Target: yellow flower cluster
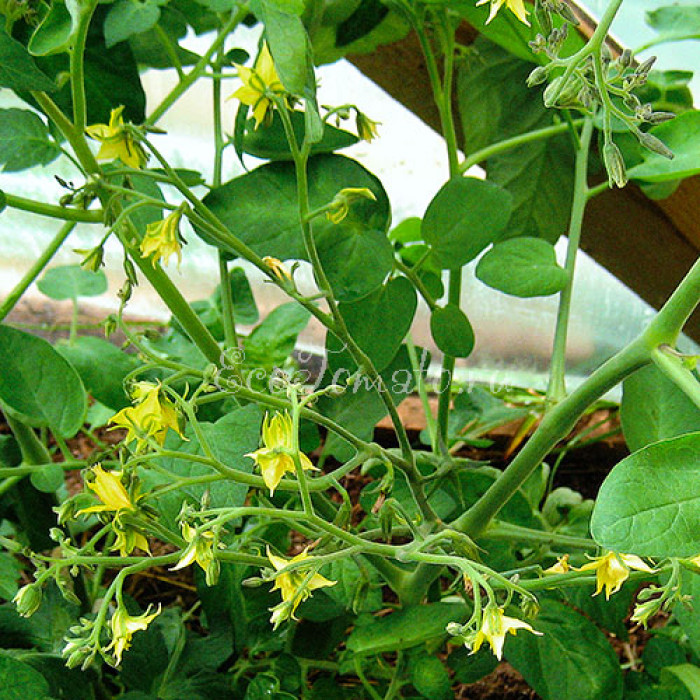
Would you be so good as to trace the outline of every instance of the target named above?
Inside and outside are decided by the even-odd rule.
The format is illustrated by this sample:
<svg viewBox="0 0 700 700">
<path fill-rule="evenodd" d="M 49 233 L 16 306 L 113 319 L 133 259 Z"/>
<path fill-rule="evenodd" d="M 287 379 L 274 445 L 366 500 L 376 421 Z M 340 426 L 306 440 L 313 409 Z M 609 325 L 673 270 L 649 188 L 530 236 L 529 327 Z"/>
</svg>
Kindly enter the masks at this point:
<svg viewBox="0 0 700 700">
<path fill-rule="evenodd" d="M 133 634 L 138 631 L 142 631 L 146 630 L 151 621 L 160 614 L 161 610 L 160 604 L 154 613 L 150 614 L 151 606 L 149 606 L 144 614 L 136 616 L 130 616 L 123 606 L 119 606 L 113 615 L 110 622 L 112 641 L 106 649 L 106 651 L 113 649 L 117 665 L 121 664 L 123 652 L 130 648 Z"/>
<path fill-rule="evenodd" d="M 118 159 L 131 168 L 140 169 L 145 165 L 148 159 L 143 147 L 134 139 L 133 135 L 125 126 L 122 115 L 125 106 L 121 105 L 111 111 L 109 124 L 97 124 L 86 127 L 86 133 L 92 138 L 102 143 L 96 156 L 98 160 L 113 160 Z"/>
<path fill-rule="evenodd" d="M 528 624 L 516 618 L 505 616 L 503 609 L 490 602 L 483 612 L 481 626 L 473 638 L 466 641 L 471 649 L 471 654 L 475 654 L 481 647 L 484 641 L 489 644 L 493 653 L 500 662 L 506 637 L 508 633 L 515 635 L 518 629 L 523 629 L 541 637 L 542 633 L 535 630 Z"/>
</svg>

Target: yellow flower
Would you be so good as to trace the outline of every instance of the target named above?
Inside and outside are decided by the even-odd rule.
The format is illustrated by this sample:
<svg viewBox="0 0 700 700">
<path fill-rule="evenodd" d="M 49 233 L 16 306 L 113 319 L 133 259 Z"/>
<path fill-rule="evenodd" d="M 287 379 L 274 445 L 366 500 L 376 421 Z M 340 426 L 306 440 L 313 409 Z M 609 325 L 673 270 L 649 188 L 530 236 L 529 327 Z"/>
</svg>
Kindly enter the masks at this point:
<svg viewBox="0 0 700 700">
<path fill-rule="evenodd" d="M 141 145 L 134 140 L 133 136 L 125 127 L 122 115 L 125 106 L 121 105 L 111 111 L 109 125 L 103 124 L 97 124 L 86 127 L 86 132 L 92 138 L 101 142 L 101 146 L 96 156 L 98 160 L 113 160 L 118 158 L 126 165 L 135 169 L 141 169 L 146 163 L 148 158 Z"/>
<path fill-rule="evenodd" d="M 491 3 L 490 13 L 486 23 L 487 24 L 491 22 L 504 4 L 519 20 L 528 26 L 531 26 L 526 16 L 530 13 L 525 8 L 523 0 L 480 0 L 475 4 L 478 6 L 485 4 L 487 1 Z"/>
<path fill-rule="evenodd" d="M 635 555 L 619 554 L 610 551 L 606 555 L 594 558 L 591 562 L 574 570 L 579 571 L 596 570 L 596 592 L 592 595 L 598 595 L 604 587 L 606 599 L 619 590 L 629 575 L 630 569 L 654 573 L 655 571 Z"/>
<path fill-rule="evenodd" d="M 350 205 L 359 199 L 366 199 L 376 201 L 376 197 L 370 189 L 366 188 L 342 188 L 335 196 L 328 209 L 326 216 L 332 223 L 337 224 L 344 220 L 349 212 Z"/>
<path fill-rule="evenodd" d="M 558 559 L 556 563 L 543 571 L 544 574 L 563 574 L 569 572 L 571 568 L 568 562 L 569 558 L 567 553 Z"/>
<path fill-rule="evenodd" d="M 284 280 L 292 281 L 292 277 L 290 272 L 286 267 L 279 259 L 268 256 L 262 258 L 263 263 L 269 268 L 272 273 L 276 277 L 281 281 L 286 281 Z"/>
<path fill-rule="evenodd" d="M 262 429 L 262 436 L 264 447 L 245 455 L 254 459 L 256 464 L 260 467 L 264 483 L 270 490 L 271 497 L 286 472 L 295 472 L 294 459 L 292 455 L 293 435 L 293 426 L 291 417 L 286 412 L 281 414 L 277 412 L 271 420 L 266 413 Z M 298 455 L 301 465 L 304 470 L 316 469 L 305 454 L 299 451 Z"/>
<path fill-rule="evenodd" d="M 184 521 L 181 525 L 183 537 L 188 544 L 178 562 L 169 570 L 174 571 L 185 568 L 196 562 L 205 572 L 207 585 L 214 585 L 219 576 L 219 566 L 213 552 L 214 540 L 214 533 L 210 530 L 197 534 L 196 529 Z"/>
<path fill-rule="evenodd" d="M 300 603 L 310 597 L 312 591 L 321 588 L 335 585 L 337 581 L 331 581 L 316 572 L 306 581 L 310 567 L 301 567 L 287 573 L 278 574 L 275 578 L 275 584 L 271 590 L 280 590 L 282 597 L 282 604 L 272 609 L 273 613 L 271 620 L 275 628 L 285 619 L 289 617 L 294 619 L 294 613 Z M 280 571 L 290 564 L 296 562 L 314 559 L 308 553 L 308 548 L 290 560 L 274 555 L 267 547 L 267 556 L 276 571 Z"/>
<path fill-rule="evenodd" d="M 256 130 L 268 115 L 268 111 L 275 105 L 269 97 L 270 93 L 279 94 L 284 94 L 285 90 L 276 72 L 273 59 L 265 42 L 253 68 L 248 68 L 242 65 L 234 64 L 238 71 L 238 76 L 244 84 L 230 96 L 236 98 L 243 103 L 252 107 Z"/>
<path fill-rule="evenodd" d="M 172 402 L 161 394 L 160 385 L 147 382 L 138 382 L 132 393 L 132 397 L 136 402 L 135 406 L 123 409 L 113 416 L 109 422 L 116 424 L 110 429 L 127 428 L 126 443 L 137 439 L 137 450 L 146 444 L 146 440 L 142 436 L 152 437 L 162 446 L 165 440 L 168 429 L 175 431 L 180 437 L 185 439 L 179 427 L 178 414 Z"/>
<path fill-rule="evenodd" d="M 114 649 L 114 655 L 117 665 L 121 663 L 123 652 L 130 648 L 133 634 L 138 631 L 142 631 L 146 630 L 151 621 L 161 613 L 161 605 L 154 613 L 149 614 L 151 607 L 150 604 L 144 614 L 137 616 L 130 616 L 124 607 L 120 606 L 113 615 L 110 622 L 112 641 L 105 650 Z"/>
<path fill-rule="evenodd" d="M 356 112 L 356 127 L 359 139 L 370 142 L 378 136 L 378 128 L 379 122 L 374 121 L 358 110 Z"/>
<path fill-rule="evenodd" d="M 178 268 L 181 263 L 182 257 L 181 251 L 182 247 L 179 231 L 179 225 L 182 215 L 182 209 L 178 208 L 169 215 L 165 219 L 147 224 L 146 232 L 140 246 L 141 256 L 146 257 L 150 256 L 154 268 L 161 258 L 166 265 L 173 254 L 177 254 Z"/>
<path fill-rule="evenodd" d="M 483 612 L 481 628 L 476 634 L 470 644 L 472 654 L 476 653 L 485 640 L 489 643 L 493 653 L 500 662 L 506 635 L 509 632 L 515 636 L 517 629 L 523 629 L 540 636 L 543 634 L 535 630 L 528 624 L 518 619 L 505 616 L 502 609 L 493 604 L 489 603 Z"/>
<path fill-rule="evenodd" d="M 111 511 L 118 512 L 122 510 L 135 510 L 135 506 L 132 501 L 122 482 L 123 471 L 105 471 L 99 463 L 92 467 L 91 471 L 94 476 L 94 480 L 86 482 L 87 486 L 97 495 L 102 504 L 80 510 L 77 514 Z"/>
</svg>

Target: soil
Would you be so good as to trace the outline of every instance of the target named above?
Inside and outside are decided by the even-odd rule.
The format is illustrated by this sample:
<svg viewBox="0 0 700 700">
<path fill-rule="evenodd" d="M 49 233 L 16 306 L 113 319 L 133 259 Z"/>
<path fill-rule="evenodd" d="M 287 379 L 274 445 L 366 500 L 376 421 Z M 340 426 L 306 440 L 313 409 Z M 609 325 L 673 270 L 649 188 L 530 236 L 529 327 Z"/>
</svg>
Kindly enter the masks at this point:
<svg viewBox="0 0 700 700">
<path fill-rule="evenodd" d="M 575 427 L 574 434 L 599 424 L 591 436 L 608 434 L 605 438 L 567 453 L 557 472 L 554 485 L 571 487 L 587 498 L 594 498 L 601 483 L 612 467 L 629 453 L 619 432 L 609 436 L 620 425 L 614 408 L 588 415 Z M 129 594 L 145 605 L 158 603 L 178 605 L 187 611 L 198 602 L 191 567 L 175 572 L 157 568 L 129 577 Z M 467 685 L 457 683 L 452 687 L 457 700 L 536 700 L 539 696 L 532 691 L 519 673 L 504 661 L 493 672 L 476 683 Z M 41 324 L 41 328 L 34 327 L 32 331 L 51 340 L 66 336 L 65 328 L 57 330 L 56 324 L 65 321 L 44 305 L 40 307 L 24 304 L 17 308 L 8 320 L 15 324 Z M 493 443 L 486 449 L 463 447 L 458 456 L 488 461 L 495 467 L 504 467 L 509 460 L 504 457 L 519 426 L 510 424 L 487 436 Z M 649 634 L 639 626 L 630 628 L 630 640 L 624 644 L 615 638 L 610 639 L 622 663 L 635 665 Z M 408 428 L 409 437 L 415 445 L 419 445 L 419 433 L 423 426 L 420 417 L 422 409 L 417 398 L 410 397 L 401 405 L 400 412 Z M 364 515 L 358 503 L 360 491 L 371 478 L 358 473 L 346 476 L 343 483 L 355 505 L 353 519 L 357 523 Z M 88 458 L 96 448 L 89 437 L 81 433 L 67 443 L 76 458 Z M 385 423 L 380 423 L 375 432 L 375 441 L 388 446 L 394 445 L 395 436 Z M 82 479 L 78 471 L 65 472 L 69 492 L 74 493 L 82 490 Z M 114 444 L 123 439 L 124 431 L 108 431 L 100 428 L 96 435 L 103 441 Z M 292 538 L 293 553 L 298 553 L 308 542 L 300 535 Z M 168 545 L 152 540 L 151 545 L 154 554 L 162 554 L 170 550 Z M 0 419 L 0 433 L 8 432 L 8 428 Z M 197 625 L 197 618 L 192 616 L 192 624 Z"/>
</svg>

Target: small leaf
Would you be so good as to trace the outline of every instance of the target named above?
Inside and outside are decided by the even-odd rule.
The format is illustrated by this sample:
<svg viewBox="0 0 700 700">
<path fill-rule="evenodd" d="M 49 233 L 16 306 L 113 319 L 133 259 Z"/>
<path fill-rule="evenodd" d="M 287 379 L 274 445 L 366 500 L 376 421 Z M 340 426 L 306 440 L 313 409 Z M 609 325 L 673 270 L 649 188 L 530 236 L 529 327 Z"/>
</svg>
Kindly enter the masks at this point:
<svg viewBox="0 0 700 700">
<path fill-rule="evenodd" d="M 430 324 L 431 333 L 438 348 L 447 355 L 454 357 L 467 357 L 473 350 L 475 339 L 472 327 L 466 315 L 457 305 L 448 304 L 444 307 L 438 307 L 431 313 Z"/>
<path fill-rule="evenodd" d="M 72 437 L 81 428 L 87 409 L 87 400 L 81 380 L 75 370 L 47 341 L 3 325 L 0 328 L 0 365 L 4 369 L 0 374 L 0 399 L 6 408 L 24 422 L 34 427 L 48 427 L 62 437 Z"/>
<path fill-rule="evenodd" d="M 262 20 L 265 26 L 265 33 L 279 78 L 287 91 L 296 95 L 302 95 L 306 84 L 309 55 L 307 49 L 308 40 L 304 26 L 299 16 L 282 10 L 273 0 L 260 0 L 262 15 Z"/>
<path fill-rule="evenodd" d="M 347 641 L 347 649 L 357 655 L 370 655 L 410 648 L 434 639 L 446 636 L 445 628 L 449 622 L 464 622 L 468 616 L 467 607 L 460 603 L 436 603 L 411 607 L 380 618 L 375 618 L 361 626 L 356 626 Z"/>
<path fill-rule="evenodd" d="M 71 36 L 74 28 L 72 17 L 64 3 L 53 3 L 48 12 L 32 35 L 27 47 L 30 54 L 37 56 L 44 56 L 69 50 Z"/>
<path fill-rule="evenodd" d="M 662 141 L 674 153 L 674 159 L 669 159 L 645 149 L 641 150 L 644 161 L 628 170 L 628 176 L 632 179 L 636 179 L 652 182 L 661 182 L 689 177 L 700 172 L 700 111 L 688 111 L 671 120 L 649 129 L 649 133 Z"/>
<path fill-rule="evenodd" d="M 675 437 L 700 430 L 700 410 L 688 396 L 654 366 L 651 365 L 640 369 L 624 380 L 620 415 L 623 433 L 630 451 L 635 451 L 660 440 Z"/>
<path fill-rule="evenodd" d="M 30 476 L 30 480 L 32 484 L 36 489 L 45 493 L 53 493 L 59 489 L 64 482 L 64 472 L 62 467 L 58 464 L 45 465 L 41 470 L 32 472 Z"/>
<path fill-rule="evenodd" d="M 38 165 L 45 165 L 51 162 L 60 155 L 60 147 L 50 138 L 48 129 L 46 125 L 37 114 L 27 110 L 11 108 L 12 109 L 0 109 L 0 163 L 4 164 L 3 171 L 10 172 L 23 170 Z"/>
<path fill-rule="evenodd" d="M 66 265 L 52 268 L 46 271 L 42 279 L 37 282 L 38 289 L 49 298 L 59 301 L 64 300 L 75 300 L 81 297 L 87 297 L 98 296 L 107 291 L 107 281 L 105 273 L 101 270 L 97 272 L 82 269 L 79 265 Z"/>
<path fill-rule="evenodd" d="M 527 237 L 517 237 L 498 243 L 480 259 L 475 272 L 476 276 L 485 284 L 506 294 L 519 297 L 547 296 L 559 292 L 566 286 L 569 276 L 567 272 L 557 264 L 555 248 L 544 239 Z"/>
<path fill-rule="evenodd" d="M 447 182 L 429 204 L 422 223 L 422 235 L 424 240 L 432 246 L 434 261 L 444 269 L 457 269 L 473 259 L 490 244 L 501 238 L 510 217 L 512 198 L 507 192 L 494 183 L 469 177 L 458 177 Z"/>
<path fill-rule="evenodd" d="M 684 6 L 674 5 L 660 8 L 646 13 L 646 23 L 658 33 L 657 37 L 646 45 L 647 47 L 659 44 L 700 38 L 700 7 L 692 5 Z"/>
<path fill-rule="evenodd" d="M 444 666 L 438 658 L 421 654 L 411 658 L 409 666 L 410 679 L 414 687 L 428 700 L 446 700 L 452 697 L 450 679 Z"/>
<path fill-rule="evenodd" d="M 672 666 L 667 666 L 661 670 L 661 679 L 662 683 L 668 681 L 675 682 L 674 685 L 680 684 L 689 692 L 693 700 L 700 700 L 700 668 L 693 664 L 686 663 Z"/>
<path fill-rule="evenodd" d="M 690 557 L 700 552 L 700 530 L 696 527 L 700 517 L 700 464 L 696 456 L 700 453 L 700 433 L 696 432 L 652 444 L 634 453 L 616 465 L 601 486 L 591 522 L 591 533 L 598 544 L 616 552 L 627 552 L 646 557 Z"/>
<path fill-rule="evenodd" d="M 7 553 L 2 552 L 0 555 L 0 599 L 11 600 L 17 592 L 19 587 L 18 584 L 22 570 L 22 568 L 16 558 Z"/>
</svg>

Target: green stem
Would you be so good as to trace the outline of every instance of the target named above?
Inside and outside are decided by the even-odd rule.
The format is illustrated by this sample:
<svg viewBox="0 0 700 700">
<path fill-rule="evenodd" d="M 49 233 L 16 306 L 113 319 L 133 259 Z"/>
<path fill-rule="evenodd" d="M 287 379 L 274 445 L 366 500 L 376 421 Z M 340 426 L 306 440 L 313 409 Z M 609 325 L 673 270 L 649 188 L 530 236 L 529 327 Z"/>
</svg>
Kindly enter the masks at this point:
<svg viewBox="0 0 700 700">
<path fill-rule="evenodd" d="M 634 371 L 649 361 L 649 349 L 643 337 L 636 340 L 605 363 L 572 393 L 550 409 L 533 435 L 502 474 L 471 508 L 451 525 L 473 538 L 482 533 L 492 519 L 510 499 L 556 444 L 572 429 L 579 418 L 590 405 Z"/>
<path fill-rule="evenodd" d="M 3 411 L 5 419 L 19 445 L 24 463 L 31 465 L 35 465 L 52 463 L 51 456 L 32 428 L 14 418 L 5 410 Z"/>
<path fill-rule="evenodd" d="M 686 394 L 686 396 L 700 408 L 700 383 L 692 372 L 684 366 L 681 358 L 671 354 L 667 351 L 667 347 L 663 346 L 653 350 L 651 356 L 654 363 L 661 372 Z"/>
<path fill-rule="evenodd" d="M 84 54 L 88 31 L 91 19 L 97 5 L 97 0 L 92 0 L 88 3 L 76 3 L 78 17 L 77 26 L 74 31 L 72 45 L 70 49 L 70 76 L 73 113 L 73 125 L 75 130 L 82 134 L 86 126 L 86 100 L 84 78 Z"/>
<path fill-rule="evenodd" d="M 422 405 L 430 438 L 431 447 L 434 453 L 437 451 L 437 427 L 435 419 L 432 412 L 422 370 L 417 357 L 416 348 L 409 332 L 406 338 L 406 344 L 412 369 L 415 379 L 418 392 Z"/>
<path fill-rule="evenodd" d="M 459 172 L 463 174 L 472 167 L 479 164 L 492 157 L 517 147 L 540 140 L 548 139 L 566 132 L 570 129 L 568 122 L 562 122 L 561 123 L 539 129 L 515 136 L 490 145 L 471 154 L 459 165 Z M 573 125 L 577 126 L 583 124 L 583 118 L 572 122 Z"/>
<path fill-rule="evenodd" d="M 220 281 L 224 335 L 224 344 L 226 348 L 238 348 L 239 343 L 236 328 L 234 312 L 234 306 L 227 259 L 224 251 L 218 250 L 218 254 Z"/>
<path fill-rule="evenodd" d="M 16 305 L 29 287 L 41 273 L 70 234 L 75 226 L 75 222 L 66 222 L 61 228 L 27 272 L 6 298 L 0 307 L 0 322 L 2 322 L 8 314 Z"/>
<path fill-rule="evenodd" d="M 224 44 L 227 37 L 249 12 L 248 8 L 244 5 L 236 10 L 221 28 L 212 44 L 188 74 L 183 77 L 171 91 L 146 119 L 145 124 L 155 124 L 196 81 L 205 71 L 209 65 L 212 58 Z"/>
<path fill-rule="evenodd" d="M 558 548 L 589 550 L 597 549 L 598 545 L 591 539 L 572 536 L 544 530 L 537 530 L 501 521 L 493 521 L 482 535 L 491 539 L 511 541 L 517 541 L 554 546 Z"/>
<path fill-rule="evenodd" d="M 72 222 L 93 223 L 102 223 L 104 219 L 104 212 L 101 210 L 86 210 L 72 209 L 37 201 L 3 192 L 6 205 L 16 209 L 33 213 L 39 215 Z"/>
<path fill-rule="evenodd" d="M 587 181 L 588 157 L 593 130 L 593 120 L 589 117 L 584 120 L 580 147 L 576 155 L 574 193 L 570 219 L 565 267 L 568 276 L 567 283 L 560 293 L 547 397 L 549 402 L 555 403 L 563 399 L 566 394 L 565 378 L 566 368 L 566 348 L 576 261 L 580 240 L 583 220 L 587 199 Z"/>
</svg>

